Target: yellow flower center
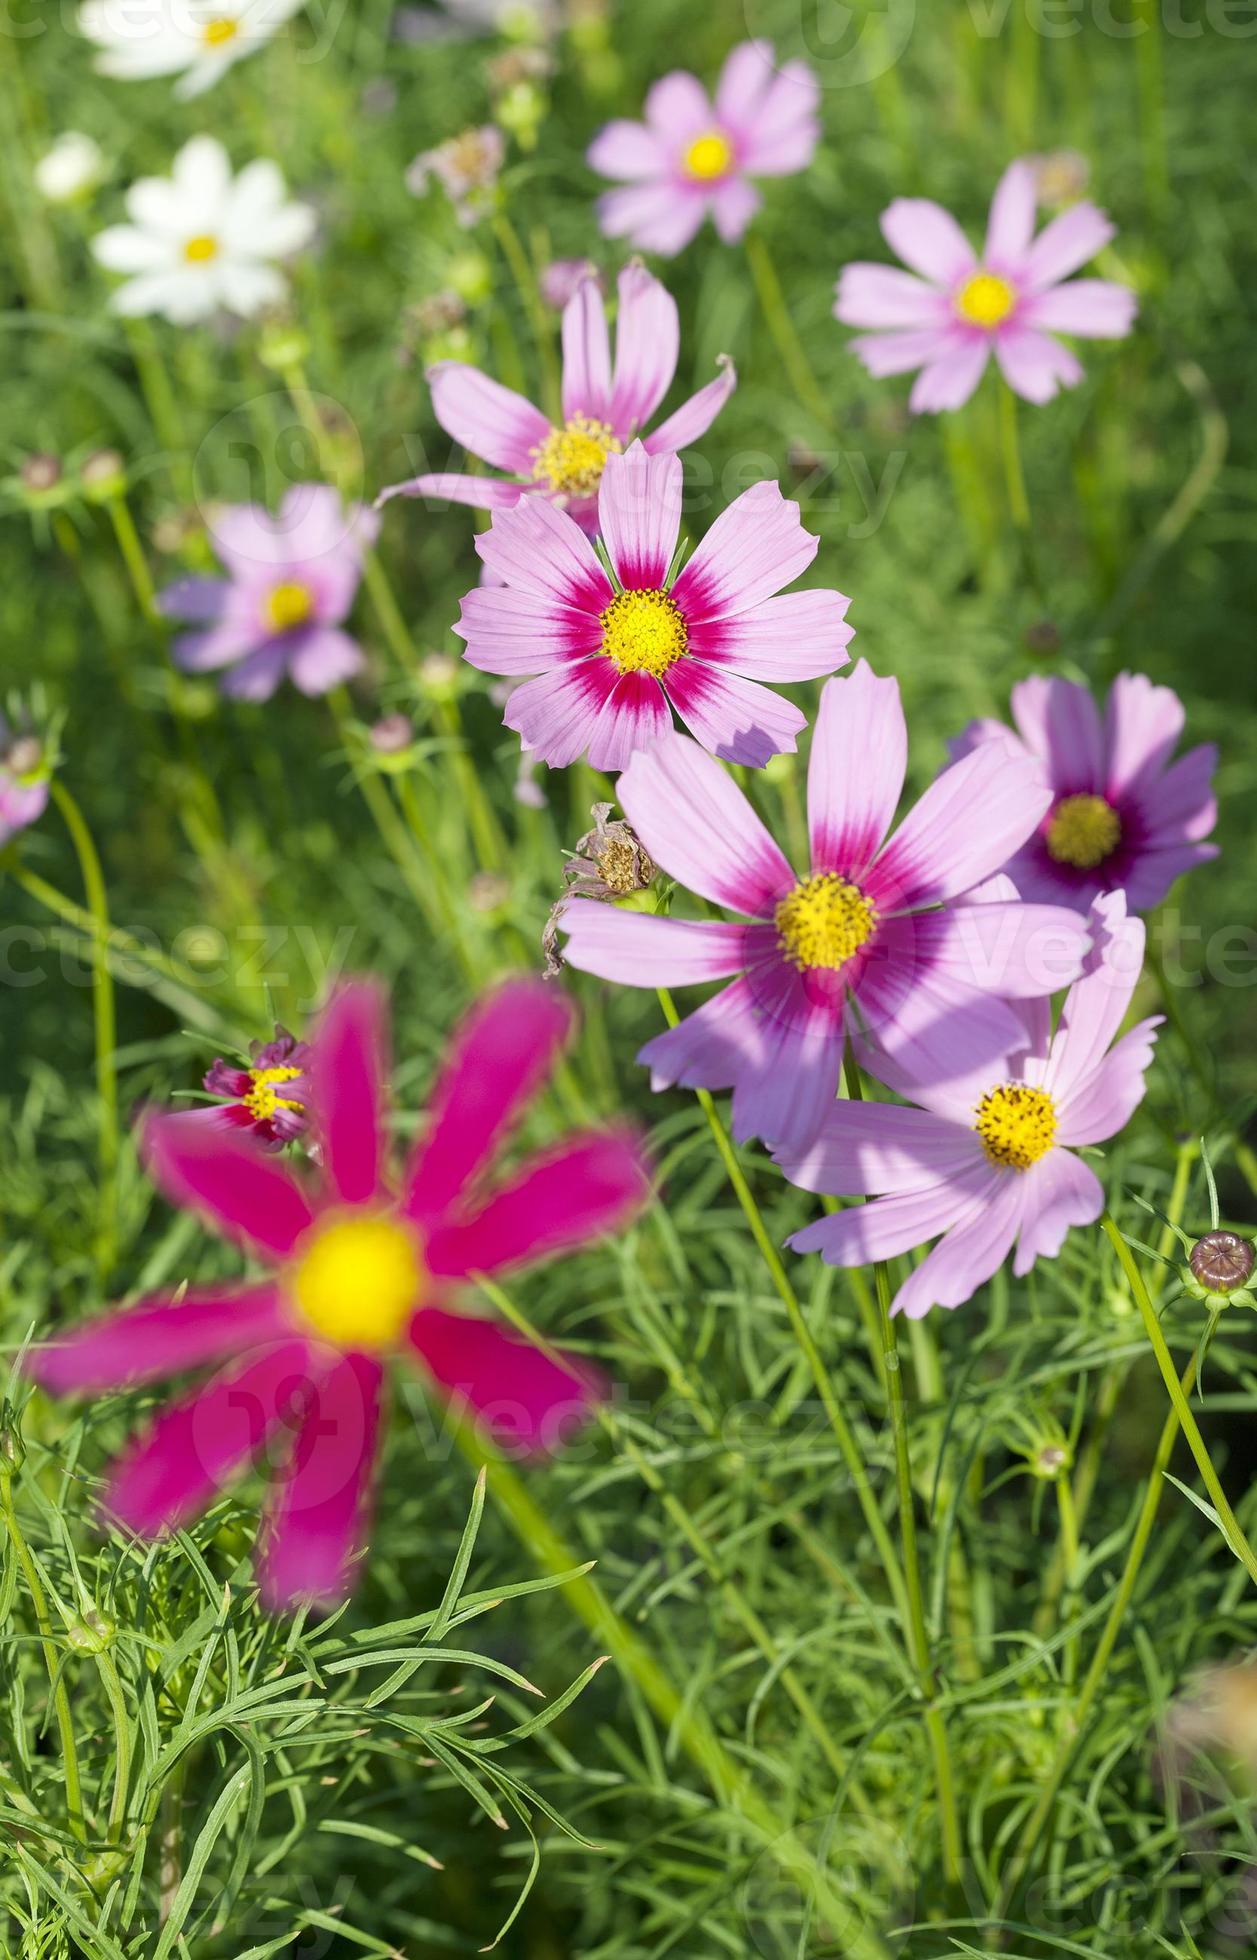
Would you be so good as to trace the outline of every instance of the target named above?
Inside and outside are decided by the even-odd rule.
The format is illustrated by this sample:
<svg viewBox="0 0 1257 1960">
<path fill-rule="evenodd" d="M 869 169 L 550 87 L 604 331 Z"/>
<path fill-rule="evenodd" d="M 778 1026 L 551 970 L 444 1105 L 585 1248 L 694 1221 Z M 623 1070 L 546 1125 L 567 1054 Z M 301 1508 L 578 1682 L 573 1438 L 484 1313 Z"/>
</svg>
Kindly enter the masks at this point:
<svg viewBox="0 0 1257 1960">
<path fill-rule="evenodd" d="M 317 1224 L 306 1237 L 290 1277 L 291 1297 L 310 1327 L 323 1338 L 342 1347 L 373 1350 L 395 1346 L 422 1295 L 425 1269 L 419 1246 L 413 1234 L 391 1216 L 366 1212 L 339 1215 Z"/>
<path fill-rule="evenodd" d="M 603 638 L 601 652 L 613 661 L 621 673 L 644 672 L 660 679 L 687 651 L 688 635 L 684 618 L 668 593 L 658 590 L 630 590 L 619 593 L 601 615 Z"/>
<path fill-rule="evenodd" d="M 217 239 L 212 234 L 199 234 L 187 239 L 184 248 L 184 258 L 191 263 L 202 263 L 210 261 L 218 255 L 219 247 Z"/>
<path fill-rule="evenodd" d="M 213 48 L 221 48 L 236 38 L 239 32 L 239 21 L 226 17 L 217 17 L 209 20 L 203 27 L 202 38 L 206 46 Z"/>
<path fill-rule="evenodd" d="M 988 1159 L 999 1166 L 1025 1172 L 1053 1146 L 1056 1130 L 1056 1117 L 1053 1099 L 1044 1089 L 1010 1082 L 989 1091 L 977 1106 L 975 1126 Z"/>
<path fill-rule="evenodd" d="M 533 481 L 548 483 L 553 492 L 580 498 L 592 496 L 598 489 L 607 457 L 611 453 L 620 453 L 622 444 L 609 425 L 581 414 L 569 419 L 563 428 L 553 428 L 546 440 L 529 452 L 533 462 Z"/>
<path fill-rule="evenodd" d="M 280 633 L 292 630 L 306 623 L 313 609 L 313 596 L 307 586 L 299 582 L 291 581 L 281 583 L 272 589 L 265 602 L 264 610 L 266 622 L 273 631 Z"/>
<path fill-rule="evenodd" d="M 967 322 L 985 329 L 996 328 L 1010 315 L 1016 304 L 1017 295 L 1012 285 L 999 275 L 980 270 L 969 278 L 956 296 L 955 305 L 960 317 Z"/>
<path fill-rule="evenodd" d="M 838 970 L 869 940 L 877 925 L 876 911 L 858 887 L 832 872 L 806 879 L 778 903 L 775 914 L 780 946 L 787 960 L 800 969 Z"/>
<path fill-rule="evenodd" d="M 722 131 L 714 129 L 701 135 L 689 144 L 684 155 L 684 169 L 689 176 L 700 181 L 712 181 L 727 174 L 734 160 L 733 146 Z"/>
<path fill-rule="evenodd" d="M 1113 854 L 1121 840 L 1121 824 L 1117 813 L 1105 799 L 1095 794 L 1081 793 L 1063 799 L 1052 814 L 1046 834 L 1048 853 L 1055 861 L 1082 869 L 1094 869 Z"/>
<path fill-rule="evenodd" d="M 266 1069 L 250 1071 L 251 1087 L 242 1099 L 244 1107 L 255 1120 L 260 1122 L 272 1120 L 280 1108 L 299 1112 L 305 1108 L 302 1102 L 282 1097 L 277 1093 L 278 1087 L 299 1077 L 303 1071 L 292 1066 L 279 1066 Z"/>
</svg>

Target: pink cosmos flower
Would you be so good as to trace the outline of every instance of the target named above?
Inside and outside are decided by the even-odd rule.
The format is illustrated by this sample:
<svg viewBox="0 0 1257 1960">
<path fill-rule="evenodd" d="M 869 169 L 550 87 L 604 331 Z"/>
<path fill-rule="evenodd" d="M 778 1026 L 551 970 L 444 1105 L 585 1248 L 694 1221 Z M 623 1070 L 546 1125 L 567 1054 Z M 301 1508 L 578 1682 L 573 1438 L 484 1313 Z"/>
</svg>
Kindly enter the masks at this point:
<svg viewBox="0 0 1257 1960">
<path fill-rule="evenodd" d="M 172 647 L 176 665 L 189 674 L 228 669 L 222 684 L 223 695 L 250 701 L 268 700 L 286 675 L 306 695 L 322 695 L 362 669 L 365 655 L 342 626 L 357 593 L 364 554 L 378 533 L 379 517 L 361 505 L 344 506 L 334 488 L 305 482 L 289 489 L 275 518 L 256 504 L 220 508 L 209 525 L 210 539 L 229 576 L 225 579 L 190 577 L 177 582 L 161 595 L 160 605 L 166 616 L 195 624 L 196 630 L 178 635 Z"/>
<path fill-rule="evenodd" d="M 249 1131 L 263 1144 L 275 1150 L 303 1134 L 307 1127 L 308 1072 L 312 1055 L 309 1044 L 298 1040 L 282 1028 L 277 1028 L 275 1038 L 267 1044 L 253 1043 L 248 1066 L 232 1065 L 218 1057 L 203 1078 L 203 1087 L 220 1101 L 187 1113 Z"/>
<path fill-rule="evenodd" d="M 918 1319 L 933 1306 L 958 1307 L 989 1279 L 1017 1243 L 1014 1273 L 1023 1277 L 1040 1257 L 1055 1257 L 1070 1226 L 1095 1222 L 1105 1196 L 1096 1174 L 1073 1151 L 1114 1137 L 1141 1101 L 1160 1017 L 1142 1021 L 1112 1046 L 1139 978 L 1144 944 L 1143 922 L 1128 917 L 1120 892 L 1098 899 L 1091 914 L 1098 935 L 1084 975 L 1069 991 L 1055 1036 L 1047 1002 L 1024 1003 L 1021 1047 L 977 1079 L 926 1090 L 895 1081 L 919 1106 L 836 1103 L 810 1148 L 777 1156 L 788 1179 L 808 1190 L 844 1196 L 877 1194 L 873 1202 L 824 1218 L 789 1241 L 798 1252 L 817 1251 L 832 1265 L 856 1266 L 901 1255 L 937 1237 L 940 1241 L 898 1290 L 893 1309 Z"/>
<path fill-rule="evenodd" d="M 775 481 L 754 484 L 718 518 L 678 576 L 672 577 L 680 526 L 682 467 L 676 455 L 651 456 L 639 442 L 606 462 L 598 499 L 598 525 L 615 584 L 579 525 L 544 499 L 529 499 L 495 515 L 490 531 L 475 540 L 485 567 L 502 582 L 467 593 L 455 631 L 467 642 L 466 659 L 477 668 L 514 677 L 536 675 L 512 691 L 503 718 L 532 753 L 557 768 L 586 753 L 593 768 L 614 771 L 671 727 L 672 707 L 704 746 L 733 761 L 761 767 L 773 754 L 793 750 L 806 717 L 759 681 L 796 682 L 827 675 L 843 664 L 852 629 L 843 622 L 848 600 L 835 590 L 781 592 L 814 558 L 819 541 L 803 529 L 797 504 L 784 500 Z"/>
<path fill-rule="evenodd" d="M 1047 775 L 1054 796 L 1038 828 L 1004 867 L 1024 896 L 1087 908 L 1101 891 L 1122 889 L 1130 911 L 1143 912 L 1160 902 L 1180 874 L 1217 855 L 1217 846 L 1204 842 L 1217 820 L 1212 785 L 1218 750 L 1204 744 L 1171 761 L 1185 718 L 1183 704 L 1171 689 L 1153 684 L 1146 676 L 1122 672 L 1112 686 L 1102 720 L 1089 689 L 1063 678 L 1032 676 L 1012 689 L 1011 703 L 1017 734 L 996 720 L 977 720 L 951 745 L 954 757 L 986 742 L 997 742 Z"/>
<path fill-rule="evenodd" d="M 587 1132 L 529 1159 L 495 1190 L 484 1190 L 480 1174 L 510 1125 L 547 1076 L 571 1022 L 564 998 L 542 982 L 514 981 L 479 1003 L 457 1034 L 436 1087 L 427 1123 L 400 1182 L 390 1177 L 385 1120 L 385 1017 L 379 994 L 369 982 L 346 985 L 333 997 L 312 1039 L 310 1106 L 321 1159 L 317 1185 L 298 1180 L 253 1139 L 183 1114 L 150 1115 L 144 1131 L 148 1165 L 161 1190 L 274 1270 L 268 1277 L 233 1287 L 192 1288 L 182 1299 L 152 1298 L 86 1325 L 31 1358 L 35 1377 L 52 1392 L 107 1393 L 222 1361 L 221 1372 L 167 1409 L 114 1467 L 106 1499 L 108 1514 L 145 1537 L 168 1533 L 198 1514 L 227 1482 L 263 1451 L 283 1456 L 264 1520 L 259 1574 L 263 1597 L 274 1607 L 344 1594 L 366 1529 L 384 1398 L 386 1357 L 399 1352 L 418 1364 L 441 1393 L 466 1403 L 482 1422 L 528 1449 L 554 1446 L 599 1390 L 579 1363 L 556 1361 L 492 1323 L 455 1310 L 452 1297 L 476 1273 L 490 1274 L 593 1239 L 625 1223 L 646 1198 L 642 1153 L 627 1132 Z"/>
<path fill-rule="evenodd" d="M 862 660 L 850 676 L 825 684 L 807 774 L 811 868 L 800 878 L 727 773 L 686 738 L 669 734 L 634 760 L 618 783 L 617 799 L 655 865 L 706 901 L 745 915 L 735 922 L 653 917 L 586 900 L 569 900 L 562 915 L 568 964 L 610 980 L 657 988 L 738 977 L 685 1021 L 647 1044 L 638 1058 L 652 1067 L 652 1085 L 732 1089 L 734 1135 L 802 1146 L 814 1136 L 836 1098 L 846 1032 L 859 1037 L 862 1057 L 877 1075 L 893 1063 L 931 1085 L 964 1076 L 1016 1045 L 1022 1028 L 1006 997 L 1039 997 L 1078 977 L 1088 942 L 1087 924 L 1068 909 L 1022 903 L 1011 890 L 996 903 L 975 892 L 1039 822 L 1051 795 L 1034 771 L 992 743 L 944 771 L 888 838 L 906 772 L 907 737 L 898 684 L 875 676 Z"/>
<path fill-rule="evenodd" d="M 36 822 L 46 808 L 49 800 L 51 767 L 47 746 L 41 737 L 25 726 L 13 730 L 0 712 L 0 847 L 4 846 L 21 830 Z"/>
<path fill-rule="evenodd" d="M 909 401 L 913 411 L 957 409 L 973 394 L 993 352 L 1008 385 L 1028 401 L 1043 403 L 1084 374 L 1074 354 L 1051 335 L 1057 331 L 1088 338 L 1123 338 L 1129 333 L 1136 309 L 1135 294 L 1115 282 L 1093 279 L 1064 282 L 1114 236 L 1114 226 L 1097 206 L 1083 201 L 1058 214 L 1035 239 L 1036 177 L 1032 160 L 1011 164 L 997 187 L 980 258 L 953 217 L 928 199 L 896 199 L 881 217 L 883 235 L 911 272 L 871 263 L 848 264 L 838 282 L 835 316 L 848 326 L 875 329 L 850 344 L 871 374 L 879 376 L 919 370 Z"/>
<path fill-rule="evenodd" d="M 505 479 L 446 472 L 427 474 L 383 491 L 377 504 L 397 495 L 438 497 L 484 509 L 510 509 L 528 494 L 541 494 L 565 509 L 587 530 L 595 528 L 598 490 L 608 456 L 621 452 L 647 425 L 672 384 L 681 348 L 677 305 L 663 286 L 636 261 L 619 273 L 617 326 L 613 362 L 603 295 L 595 273 L 583 275 L 562 313 L 562 428 L 553 425 L 542 411 L 467 363 L 438 361 L 428 371 L 434 413 L 442 428 L 472 454 L 511 474 Z M 712 424 L 737 383 L 733 364 L 722 356 L 719 374 L 642 440 L 649 454 L 671 454 L 696 442 Z"/>
<path fill-rule="evenodd" d="M 794 59 L 777 68 L 771 43 L 756 39 L 735 47 L 725 62 L 713 102 L 696 76 L 676 70 L 654 84 L 646 97 L 644 122 L 612 121 L 596 136 L 586 155 L 596 172 L 626 185 L 600 197 L 597 216 L 606 237 L 626 237 L 642 249 L 673 257 L 690 242 L 709 213 L 722 240 L 739 240 L 762 201 L 750 178 L 790 175 L 808 165 L 819 137 L 819 84 L 805 63 Z"/>
</svg>

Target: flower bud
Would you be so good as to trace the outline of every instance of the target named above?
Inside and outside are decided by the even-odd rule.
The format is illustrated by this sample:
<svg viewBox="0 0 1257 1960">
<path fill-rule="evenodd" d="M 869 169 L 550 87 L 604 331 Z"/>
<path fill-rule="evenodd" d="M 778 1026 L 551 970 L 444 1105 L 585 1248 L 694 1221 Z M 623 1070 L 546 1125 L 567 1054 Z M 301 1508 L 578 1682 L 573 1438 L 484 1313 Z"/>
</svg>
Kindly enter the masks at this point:
<svg viewBox="0 0 1257 1960">
<path fill-rule="evenodd" d="M 21 464 L 19 474 L 22 489 L 29 496 L 42 497 L 56 488 L 62 477 L 62 463 L 56 456 L 46 452 L 37 452 L 26 457 Z"/>
<path fill-rule="evenodd" d="M 371 726 L 368 737 L 372 749 L 382 756 L 395 756 L 408 748 L 414 740 L 413 724 L 404 713 L 396 712 L 382 717 Z"/>
<path fill-rule="evenodd" d="M 25 1459 L 25 1446 L 19 1431 L 7 1421 L 0 1425 L 0 1475 L 13 1476 L 22 1470 Z"/>
<path fill-rule="evenodd" d="M 84 492 L 91 501 L 104 503 L 124 494 L 126 487 L 125 465 L 122 456 L 115 449 L 104 449 L 93 452 L 85 461 L 80 469 L 80 482 Z"/>
<path fill-rule="evenodd" d="M 114 1622 L 95 1608 L 90 1606 L 77 1621 L 71 1623 L 67 1629 L 67 1640 L 75 1651 L 88 1655 L 101 1653 L 111 1645 L 115 1636 L 116 1627 Z"/>
<path fill-rule="evenodd" d="M 1216 1229 L 1204 1235 L 1193 1247 L 1189 1259 L 1191 1274 L 1204 1293 L 1228 1297 L 1245 1288 L 1253 1274 L 1257 1256 L 1252 1243 L 1234 1232 Z"/>
</svg>

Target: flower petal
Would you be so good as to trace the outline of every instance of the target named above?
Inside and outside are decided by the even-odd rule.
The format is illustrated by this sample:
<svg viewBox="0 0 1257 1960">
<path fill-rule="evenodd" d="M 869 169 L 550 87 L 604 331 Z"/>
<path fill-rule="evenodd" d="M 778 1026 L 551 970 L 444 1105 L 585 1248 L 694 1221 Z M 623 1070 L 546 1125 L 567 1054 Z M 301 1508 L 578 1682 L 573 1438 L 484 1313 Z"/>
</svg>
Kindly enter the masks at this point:
<svg viewBox="0 0 1257 1960">
<path fill-rule="evenodd" d="M 1141 1021 L 1114 1045 L 1098 1066 L 1071 1091 L 1068 1102 L 1061 1105 L 1057 1135 L 1062 1146 L 1103 1143 L 1124 1128 L 1144 1096 L 1146 1071 L 1152 1062 L 1158 1030 L 1164 1017 L 1156 1016 Z"/>
<path fill-rule="evenodd" d="M 926 1110 L 889 1104 L 837 1102 L 812 1142 L 802 1150 L 773 1150 L 774 1159 L 790 1182 L 807 1191 L 844 1196 L 887 1195 L 927 1188 L 956 1175 L 982 1158 L 981 1146 L 972 1129 Z"/>
<path fill-rule="evenodd" d="M 891 1310 L 917 1320 L 935 1306 L 954 1308 L 968 1301 L 976 1290 L 991 1278 L 1012 1249 L 1029 1195 L 1024 1181 L 1016 1172 L 993 1172 L 994 1181 L 972 1202 L 968 1216 L 954 1223 L 899 1290 Z"/>
<path fill-rule="evenodd" d="M 597 615 L 560 605 L 555 601 L 510 586 L 479 586 L 465 594 L 455 632 L 466 641 L 465 658 L 473 667 L 499 675 L 536 675 L 569 661 L 588 658 L 600 650 L 604 630 Z"/>
<path fill-rule="evenodd" d="M 649 750 L 638 754 L 617 785 L 620 804 L 655 864 L 689 889 L 715 903 L 752 916 L 770 915 L 777 901 L 797 882 L 787 861 L 739 788 L 721 766 L 694 742 L 677 734 L 668 734 Z"/>
<path fill-rule="evenodd" d="M 649 455 L 642 444 L 636 441 L 623 455 L 608 455 L 599 488 L 598 507 L 599 530 L 622 587 L 632 590 L 662 590 L 679 533 L 683 474 L 679 458 L 674 454 Z"/>
<path fill-rule="evenodd" d="M 1039 405 L 1052 399 L 1062 387 L 1077 385 L 1083 378 L 1082 366 L 1073 353 L 1048 335 L 1027 327 L 1014 326 L 1000 332 L 994 342 L 996 359 L 1009 386 L 1025 399 Z"/>
<path fill-rule="evenodd" d="M 989 358 L 990 344 L 986 335 L 969 338 L 953 337 L 945 351 L 923 368 L 910 393 L 909 406 L 913 413 L 938 413 L 959 408 L 971 397 L 981 380 Z"/>
<path fill-rule="evenodd" d="M 949 317 L 945 298 L 934 286 L 901 269 L 870 262 L 852 262 L 843 268 L 837 285 L 834 312 L 836 319 L 849 326 L 867 329 L 920 329 L 944 324 Z"/>
<path fill-rule="evenodd" d="M 696 442 L 713 423 L 736 386 L 737 378 L 733 362 L 726 354 L 718 357 L 719 372 L 716 379 L 700 389 L 652 432 L 643 437 L 643 445 L 649 454 L 681 451 Z"/>
<path fill-rule="evenodd" d="M 663 399 L 675 376 L 680 344 L 678 308 L 665 287 L 638 262 L 630 262 L 620 273 L 617 284 L 618 300 L 614 370 L 608 419 L 621 436 L 638 435 Z M 662 446 L 680 448 L 680 442 Z"/>
<path fill-rule="evenodd" d="M 762 768 L 775 754 L 796 752 L 798 734 L 806 727 L 806 718 L 799 709 L 758 683 L 692 657 L 679 662 L 667 675 L 667 690 L 675 708 L 690 731 L 707 748 L 730 763 Z"/>
<path fill-rule="evenodd" d="M 562 410 L 565 420 L 580 415 L 602 422 L 610 419 L 611 385 L 611 359 L 604 300 L 596 278 L 583 280 L 563 311 L 561 326 L 562 354 Z"/>
<path fill-rule="evenodd" d="M 659 178 L 669 168 L 669 147 L 655 130 L 643 123 L 618 119 L 607 124 L 592 141 L 586 153 L 586 160 L 590 167 L 602 176 L 621 181 L 652 180 Z"/>
<path fill-rule="evenodd" d="M 893 201 L 880 218 L 881 230 L 891 248 L 909 268 L 936 285 L 949 287 L 976 266 L 976 256 L 969 241 L 951 214 L 932 200 L 899 198 Z"/>
<path fill-rule="evenodd" d="M 314 1218 L 310 1204 L 297 1183 L 261 1146 L 239 1134 L 187 1119 L 184 1115 L 153 1112 L 143 1124 L 143 1153 L 150 1176 L 172 1203 L 201 1213 L 227 1238 L 275 1258 L 287 1258 Z"/>
<path fill-rule="evenodd" d="M 679 187 L 670 178 L 658 178 L 606 193 L 597 202 L 598 222 L 607 237 L 629 236 L 639 248 L 672 257 L 688 244 L 702 225 L 707 209 L 707 199 L 701 188 Z"/>
<path fill-rule="evenodd" d="M 156 1298 L 102 1316 L 63 1333 L 29 1355 L 27 1370 L 49 1394 L 92 1393 L 143 1385 L 274 1340 L 287 1329 L 281 1296 L 275 1285 L 265 1284 L 222 1291 L 203 1291 L 175 1300 Z"/>
<path fill-rule="evenodd" d="M 612 662 L 597 655 L 589 659 L 567 663 L 560 669 L 525 682 L 513 690 L 504 711 L 504 724 L 519 733 L 524 745 L 537 759 L 555 768 L 566 766 L 591 750 L 600 733 L 600 719 L 617 686 L 618 674 Z"/>
<path fill-rule="evenodd" d="M 1029 1272 L 1038 1257 L 1053 1257 L 1058 1254 L 1070 1227 L 1094 1223 L 1104 1206 L 1104 1190 L 1092 1168 L 1066 1149 L 1054 1148 L 1024 1176 L 1023 1217 L 1014 1268 L 1015 1276 L 1022 1277 Z"/>
<path fill-rule="evenodd" d="M 262 1603 L 271 1610 L 286 1610 L 304 1602 L 336 1603 L 350 1590 L 355 1560 L 365 1541 L 377 1451 L 384 1372 L 376 1359 L 353 1352 L 341 1354 L 313 1389 L 288 1463 L 273 1485 L 257 1564 Z"/>
<path fill-rule="evenodd" d="M 1114 680 L 1105 709 L 1103 743 L 1106 762 L 1103 789 L 1111 802 L 1135 788 L 1142 780 L 1150 784 L 1154 805 L 1158 794 L 1152 783 L 1161 773 L 1181 735 L 1186 717 L 1183 703 L 1171 688 L 1154 685 L 1146 675 L 1123 672 Z"/>
<path fill-rule="evenodd" d="M 511 1181 L 493 1194 L 479 1211 L 464 1219 L 442 1221 L 430 1234 L 425 1254 L 430 1271 L 439 1277 L 456 1278 L 479 1272 L 490 1273 L 594 1240 L 622 1227 L 641 1209 L 650 1193 L 646 1162 L 637 1139 L 627 1128 L 570 1136 L 550 1152 L 527 1160 Z"/>
<path fill-rule="evenodd" d="M 356 641 L 340 628 L 328 625 L 319 627 L 301 635 L 289 656 L 288 667 L 290 678 L 299 691 L 310 697 L 322 696 L 361 671 L 365 665 L 365 655 Z"/>
<path fill-rule="evenodd" d="M 1010 164 L 999 181 L 992 200 L 982 262 L 998 270 L 1018 271 L 1032 240 L 1037 206 L 1035 171 L 1032 165 L 1023 159 Z"/>
<path fill-rule="evenodd" d="M 742 613 L 785 588 L 808 567 L 816 554 L 819 540 L 803 528 L 798 503 L 784 499 L 776 481 L 762 481 L 745 490 L 715 521 L 672 587 L 672 597 L 690 622 L 700 622 Z"/>
<path fill-rule="evenodd" d="M 1031 296 L 1023 303 L 1019 317 L 1036 329 L 1067 333 L 1088 338 L 1122 338 L 1130 332 L 1137 309 L 1137 296 L 1128 288 L 1111 281 L 1089 279 L 1073 281 Z"/>
<path fill-rule="evenodd" d="M 1115 229 L 1105 213 L 1089 202 L 1080 202 L 1063 211 L 1048 224 L 1029 250 L 1023 269 L 1023 277 L 1030 288 L 1036 291 L 1061 281 L 1097 254 L 1115 236 Z"/>
<path fill-rule="evenodd" d="M 541 496 L 531 495 L 520 500 L 510 509 L 496 511 L 489 531 L 476 537 L 476 550 L 486 567 L 505 583 L 529 594 L 587 614 L 600 615 L 615 593 L 587 537 L 573 518 Z"/>
<path fill-rule="evenodd" d="M 916 951 L 930 966 L 960 986 L 1009 999 L 1031 999 L 1049 995 L 1079 979 L 1090 942 L 1088 921 L 1069 907 L 1013 901 L 976 904 L 959 903 L 939 911 L 922 914 L 911 922 Z"/>
<path fill-rule="evenodd" d="M 819 1251 L 828 1265 L 856 1266 L 901 1255 L 930 1240 L 971 1212 L 975 1202 L 990 1191 L 999 1173 L 986 1163 L 972 1166 L 960 1175 L 903 1193 L 875 1199 L 828 1216 L 794 1234 L 787 1242 L 797 1252 Z"/>
<path fill-rule="evenodd" d="M 591 768 L 610 774 L 617 774 L 628 766 L 634 754 L 647 747 L 673 728 L 665 692 L 659 681 L 647 673 L 628 672 L 620 676 L 598 711 L 588 742 L 588 760 Z"/>
<path fill-rule="evenodd" d="M 532 472 L 531 452 L 547 440 L 551 428 L 547 418 L 524 398 L 466 363 L 440 360 L 427 370 L 434 414 L 442 428 L 473 455 L 501 469 L 528 477 Z"/>
<path fill-rule="evenodd" d="M 1051 805 L 1051 792 L 1042 777 L 998 743 L 988 743 L 944 769 L 911 810 L 874 863 L 870 889 L 881 911 L 936 903 L 972 888 L 997 872 L 1037 826 Z"/>
<path fill-rule="evenodd" d="M 1026 746 L 1046 764 L 1051 785 L 1058 796 L 1103 789 L 1105 781 L 1104 732 L 1090 689 L 1060 677 L 1035 675 L 1017 684 L 1011 692 L 1011 712 Z"/>
<path fill-rule="evenodd" d="M 569 938 L 563 955 L 567 964 L 606 980 L 647 987 L 685 985 L 723 978 L 743 971 L 748 959 L 746 927 L 712 920 L 696 921 L 662 917 L 625 910 L 605 901 L 571 898 L 563 906 L 560 925 Z"/>
<path fill-rule="evenodd" d="M 377 509 L 399 496 L 467 505 L 480 509 L 504 509 L 513 507 L 527 491 L 524 486 L 514 482 L 456 472 L 425 473 L 404 482 L 388 486 L 378 493 L 374 503 Z"/>
<path fill-rule="evenodd" d="M 339 987 L 323 1012 L 311 1041 L 312 1055 L 309 1067 L 314 1124 L 321 1145 L 323 1170 L 334 1195 L 347 1205 L 369 1204 L 381 1190 L 385 1088 L 387 1073 L 387 1011 L 381 990 L 373 982 L 358 980 Z"/>
<path fill-rule="evenodd" d="M 907 761 L 907 730 L 897 681 L 876 676 L 862 659 L 849 676 L 829 681 L 823 689 L 814 731 L 808 775 L 808 819 L 813 872 L 838 871 L 850 876 L 862 871 L 881 845 L 892 822 L 902 790 Z"/>
<path fill-rule="evenodd" d="M 827 676 L 846 661 L 844 650 L 855 632 L 844 620 L 849 598 L 834 590 L 814 589 L 779 594 L 732 618 L 700 622 L 689 629 L 689 652 L 703 661 L 750 678 L 791 683 Z"/>
<path fill-rule="evenodd" d="M 482 1424 L 501 1442 L 534 1452 L 553 1452 L 588 1418 L 593 1404 L 606 1393 L 594 1370 L 573 1358 L 552 1359 L 537 1347 L 484 1319 L 436 1308 L 425 1308 L 413 1319 L 408 1337 L 416 1356 L 447 1396 L 468 1404 Z"/>
</svg>

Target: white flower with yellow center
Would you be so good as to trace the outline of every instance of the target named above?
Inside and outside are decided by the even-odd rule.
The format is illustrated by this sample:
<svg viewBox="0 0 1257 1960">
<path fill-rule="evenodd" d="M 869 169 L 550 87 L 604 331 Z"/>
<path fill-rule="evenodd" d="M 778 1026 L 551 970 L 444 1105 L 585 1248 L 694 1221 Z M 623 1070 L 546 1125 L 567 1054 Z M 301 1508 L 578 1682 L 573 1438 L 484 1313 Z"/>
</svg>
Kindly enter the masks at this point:
<svg viewBox="0 0 1257 1960">
<path fill-rule="evenodd" d="M 92 240 L 93 255 L 105 269 L 128 276 L 110 298 L 113 311 L 127 315 L 161 315 L 178 326 L 202 321 L 221 308 L 246 318 L 285 298 L 287 279 L 276 263 L 306 245 L 315 228 L 315 213 L 306 205 L 288 201 L 283 175 L 271 160 L 255 160 L 234 176 L 226 151 L 213 137 L 193 138 L 175 157 L 170 178 L 141 178 L 126 194 L 129 223 L 109 227 Z"/>
<path fill-rule="evenodd" d="M 200 94 L 214 85 L 228 67 L 259 49 L 304 4 L 304 0 L 84 0 L 78 15 L 79 31 L 98 47 L 97 71 L 114 79 L 133 81 L 178 74 L 175 94 L 186 99 Z"/>
</svg>

